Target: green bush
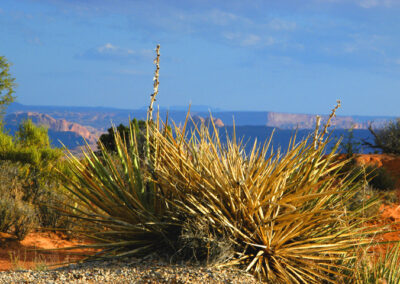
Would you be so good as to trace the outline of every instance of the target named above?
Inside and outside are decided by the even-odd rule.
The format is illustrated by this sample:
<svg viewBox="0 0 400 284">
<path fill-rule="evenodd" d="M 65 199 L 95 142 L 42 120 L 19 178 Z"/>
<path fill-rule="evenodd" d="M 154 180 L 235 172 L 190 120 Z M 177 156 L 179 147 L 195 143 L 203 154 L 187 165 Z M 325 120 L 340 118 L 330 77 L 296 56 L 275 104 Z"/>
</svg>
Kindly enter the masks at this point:
<svg viewBox="0 0 400 284">
<path fill-rule="evenodd" d="M 55 228 L 56 227 L 67 229 L 69 218 L 61 215 L 59 211 L 51 208 L 51 205 L 60 205 L 60 201 L 71 205 L 71 199 L 63 197 L 66 195 L 61 194 L 62 189 L 58 175 L 54 169 L 58 168 L 62 170 L 64 164 L 61 160 L 62 150 L 51 148 L 46 128 L 37 127 L 29 120 L 22 124 L 14 137 L 3 131 L 0 131 L 0 199 L 7 199 L 14 204 L 14 211 L 19 217 L 14 220 L 12 233 L 16 234 L 19 238 L 23 238 L 32 229 L 31 225 L 37 221 L 36 226 Z M 19 208 L 17 204 L 24 204 L 23 208 Z"/>
<path fill-rule="evenodd" d="M 131 136 L 130 135 L 130 126 L 126 126 L 120 123 L 116 128 L 112 127 L 107 130 L 107 133 L 100 135 L 98 142 L 98 146 L 100 146 L 100 142 L 107 151 L 117 154 L 117 150 L 117 146 L 115 140 L 115 133 L 117 132 L 126 143 L 128 145 L 130 145 Z M 140 154 L 143 154 L 145 143 L 146 122 L 142 120 L 136 121 L 138 120 L 134 119 L 130 122 L 136 130 L 135 132 L 137 136 L 137 143 L 138 149 Z"/>
<path fill-rule="evenodd" d="M 15 201 L 8 197 L 1 196 L 3 197 L 0 200 L 0 231 L 5 233 L 10 232 L 10 230 L 13 226 L 15 222 L 16 214 L 15 205 Z"/>
<path fill-rule="evenodd" d="M 71 218 L 65 215 L 60 209 L 65 210 L 70 206 L 73 206 L 73 197 L 66 193 L 67 192 L 62 192 L 62 188 L 53 188 L 53 190 L 48 190 L 43 193 L 38 200 L 38 203 L 36 209 L 37 212 L 39 225 L 43 228 L 52 229 L 52 230 L 63 229 L 68 234 L 69 231 L 73 226 Z"/>
<path fill-rule="evenodd" d="M 14 229 L 13 233 L 19 240 L 23 240 L 33 229 L 33 228 L 37 226 L 37 218 L 35 210 L 33 206 L 29 204 L 21 202 L 17 202 L 16 204 L 15 211 L 15 216 Z"/>
<path fill-rule="evenodd" d="M 391 121 L 386 124 L 384 128 L 376 130 L 373 129 L 371 124 L 369 127 L 369 130 L 374 137 L 374 144 L 364 141 L 364 144 L 376 149 L 380 149 L 384 153 L 400 155 L 400 118 L 395 121 Z"/>
<path fill-rule="evenodd" d="M 366 167 L 358 165 L 352 157 L 349 162 L 346 166 L 341 169 L 343 175 L 347 175 L 347 179 L 353 179 L 356 181 L 360 181 L 364 180 L 366 182 L 376 190 L 384 190 L 389 191 L 395 188 L 396 184 L 396 179 L 388 170 L 383 167 L 379 167 L 371 165 Z M 365 174 L 360 175 L 359 172 L 363 172 Z"/>
<path fill-rule="evenodd" d="M 35 211 L 31 205 L 23 202 L 17 201 L 9 197 L 3 197 L 0 201 L 0 231 L 2 232 L 14 234 L 19 240 L 23 240 L 29 232 L 33 229 L 36 224 L 36 218 Z"/>
</svg>

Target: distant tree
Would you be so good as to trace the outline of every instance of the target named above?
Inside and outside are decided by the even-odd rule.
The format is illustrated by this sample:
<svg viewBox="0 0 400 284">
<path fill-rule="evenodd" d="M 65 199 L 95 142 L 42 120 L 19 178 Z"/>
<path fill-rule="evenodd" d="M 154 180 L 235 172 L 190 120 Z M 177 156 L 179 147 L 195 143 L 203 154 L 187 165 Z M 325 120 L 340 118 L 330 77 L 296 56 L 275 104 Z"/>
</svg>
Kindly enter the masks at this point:
<svg viewBox="0 0 400 284">
<path fill-rule="evenodd" d="M 0 119 L 1 119 L 5 112 L 5 107 L 6 109 L 7 105 L 14 101 L 15 97 L 14 96 L 15 79 L 10 75 L 9 71 L 10 65 L 7 60 L 4 56 L 0 56 Z"/>
<path fill-rule="evenodd" d="M 108 151 L 116 153 L 117 151 L 115 141 L 114 128 L 112 127 L 107 130 L 107 133 L 100 135 L 98 145 L 100 141 Z M 142 120 L 137 121 L 136 119 L 133 119 L 132 124 L 136 129 L 137 137 L 139 148 L 143 145 L 145 138 L 144 133 L 146 129 L 146 122 Z M 126 141 L 128 146 L 130 142 L 130 130 L 129 126 L 122 125 L 122 123 L 115 128 L 121 137 Z M 139 149 L 140 153 L 142 149 Z"/>
<path fill-rule="evenodd" d="M 340 146 L 343 153 L 345 153 L 349 158 L 362 151 L 361 146 L 361 142 L 356 140 L 354 136 L 354 128 L 350 128 L 352 129 L 349 129 L 347 135 L 346 134 L 343 138 L 343 140 Z"/>
<path fill-rule="evenodd" d="M 383 153 L 393 154 L 400 155 L 400 118 L 396 120 L 388 122 L 382 129 L 374 130 L 370 124 L 368 128 L 374 138 L 374 144 L 370 143 L 364 140 L 363 143 L 368 146 L 377 149 L 381 149 Z"/>
</svg>

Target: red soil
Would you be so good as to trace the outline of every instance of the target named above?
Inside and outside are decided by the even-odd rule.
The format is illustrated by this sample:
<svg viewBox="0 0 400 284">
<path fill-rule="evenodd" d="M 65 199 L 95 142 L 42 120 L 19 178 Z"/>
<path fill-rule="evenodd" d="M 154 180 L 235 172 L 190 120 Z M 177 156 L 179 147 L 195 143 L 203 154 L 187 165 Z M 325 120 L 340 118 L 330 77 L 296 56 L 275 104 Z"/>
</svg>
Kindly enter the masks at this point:
<svg viewBox="0 0 400 284">
<path fill-rule="evenodd" d="M 397 187 L 400 191 L 400 158 L 399 156 L 395 156 L 384 154 L 365 154 L 363 155 L 359 155 L 356 157 L 356 161 L 358 164 L 369 165 L 374 165 L 379 167 L 383 167 L 389 172 L 397 179 Z"/>
<path fill-rule="evenodd" d="M 13 269 L 39 269 L 44 266 L 56 265 L 57 263 L 68 262 L 74 260 L 78 260 L 82 258 L 82 256 L 71 254 L 71 251 L 64 250 L 48 252 L 39 251 L 41 249 L 64 248 L 85 244 L 81 241 L 77 240 L 68 240 L 59 234 L 44 232 L 32 232 L 24 240 L 19 241 L 14 237 L 8 234 L 0 233 L 0 271 L 3 271 Z M 79 253 L 81 254 L 91 252 L 88 250 L 78 249 L 80 250 L 73 250 L 74 253 Z"/>
<path fill-rule="evenodd" d="M 368 155 L 360 155 L 356 158 L 356 162 L 361 165 L 374 165 L 380 167 L 384 167 L 387 171 L 391 173 L 396 180 L 396 186 L 398 198 L 400 201 L 400 157 L 391 155 L 381 154 L 370 154 Z M 393 230 L 393 232 L 387 233 L 379 237 L 378 241 L 400 241 L 400 203 L 398 204 L 383 205 L 380 207 L 381 217 L 381 223 L 390 225 L 390 230 Z M 384 251 L 387 246 L 380 246 L 379 251 Z"/>
</svg>

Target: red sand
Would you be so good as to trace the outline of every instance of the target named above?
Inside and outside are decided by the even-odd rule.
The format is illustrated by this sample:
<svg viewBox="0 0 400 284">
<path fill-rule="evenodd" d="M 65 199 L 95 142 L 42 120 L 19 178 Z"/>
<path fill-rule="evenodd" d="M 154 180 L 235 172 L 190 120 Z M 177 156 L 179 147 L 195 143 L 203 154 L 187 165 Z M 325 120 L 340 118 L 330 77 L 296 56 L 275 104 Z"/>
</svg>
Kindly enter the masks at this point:
<svg viewBox="0 0 400 284">
<path fill-rule="evenodd" d="M 400 191 L 400 157 L 398 156 L 389 155 L 385 154 L 365 154 L 363 155 L 358 155 L 356 158 L 356 162 L 359 164 L 370 165 L 374 165 L 379 167 L 383 167 L 394 176 L 397 180 L 397 187 Z"/>
<path fill-rule="evenodd" d="M 83 242 L 76 240 L 68 240 L 59 234 L 44 232 L 32 232 L 23 241 L 19 241 L 14 237 L 8 234 L 0 233 L 0 271 L 3 271 L 11 269 L 39 269 L 44 266 L 52 265 L 73 260 L 78 260 L 82 258 L 82 256 L 70 255 L 71 251 L 54 251 L 50 253 L 34 250 L 38 249 L 65 248 L 84 244 Z M 86 250 L 80 249 L 78 250 L 74 250 L 75 253 L 84 253 Z"/>
</svg>

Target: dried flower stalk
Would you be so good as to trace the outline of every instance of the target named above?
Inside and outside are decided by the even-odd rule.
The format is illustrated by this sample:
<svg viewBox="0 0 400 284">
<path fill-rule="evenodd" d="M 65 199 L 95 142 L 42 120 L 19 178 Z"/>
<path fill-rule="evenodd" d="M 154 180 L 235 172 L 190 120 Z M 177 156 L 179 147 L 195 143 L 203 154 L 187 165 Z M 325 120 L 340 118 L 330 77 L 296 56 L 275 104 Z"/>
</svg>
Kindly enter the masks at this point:
<svg viewBox="0 0 400 284">
<path fill-rule="evenodd" d="M 331 121 L 335 116 L 336 118 L 336 113 L 337 109 L 341 106 L 341 101 L 339 100 L 337 100 L 337 104 L 336 105 L 332 110 L 330 115 L 325 125 L 324 124 L 324 129 L 320 134 L 319 131 L 321 120 L 321 116 L 316 115 L 316 127 L 314 133 L 314 138 L 313 140 L 315 149 L 321 145 L 324 135 L 328 133 L 328 129 L 331 125 Z"/>
<path fill-rule="evenodd" d="M 154 59 L 154 63 L 156 66 L 156 68 L 153 80 L 154 81 L 153 86 L 153 92 L 151 95 L 151 99 L 150 104 L 148 110 L 147 117 L 147 121 L 152 121 L 153 119 L 153 105 L 156 100 L 156 97 L 158 93 L 159 81 L 159 73 L 160 65 L 159 67 L 160 57 L 160 44 L 158 44 L 156 50 L 156 58 Z"/>
</svg>

